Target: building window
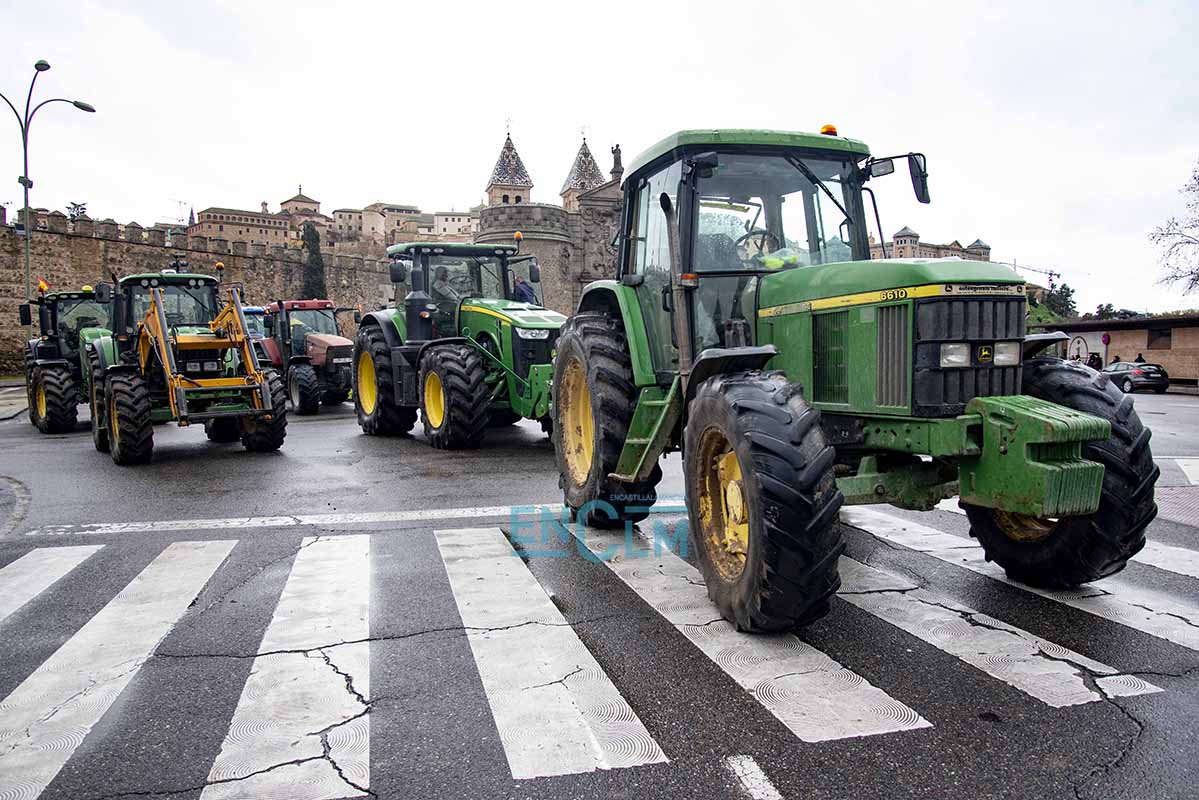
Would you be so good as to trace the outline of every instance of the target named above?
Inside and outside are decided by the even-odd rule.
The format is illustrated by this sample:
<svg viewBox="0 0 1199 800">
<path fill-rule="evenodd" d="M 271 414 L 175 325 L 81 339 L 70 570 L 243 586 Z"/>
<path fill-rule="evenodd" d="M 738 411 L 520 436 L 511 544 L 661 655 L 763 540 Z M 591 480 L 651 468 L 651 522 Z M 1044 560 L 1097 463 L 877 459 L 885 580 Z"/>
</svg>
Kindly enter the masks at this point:
<svg viewBox="0 0 1199 800">
<path fill-rule="evenodd" d="M 522 201 L 522 197 L 518 194 L 515 199 L 515 203 L 520 204 Z"/>
<path fill-rule="evenodd" d="M 506 194 L 502 196 L 502 203 L 507 204 L 511 201 L 510 200 L 509 195 Z"/>
<path fill-rule="evenodd" d="M 1150 328 L 1148 331 L 1148 349 L 1155 350 L 1167 350 L 1171 349 L 1172 341 L 1172 328 Z"/>
</svg>

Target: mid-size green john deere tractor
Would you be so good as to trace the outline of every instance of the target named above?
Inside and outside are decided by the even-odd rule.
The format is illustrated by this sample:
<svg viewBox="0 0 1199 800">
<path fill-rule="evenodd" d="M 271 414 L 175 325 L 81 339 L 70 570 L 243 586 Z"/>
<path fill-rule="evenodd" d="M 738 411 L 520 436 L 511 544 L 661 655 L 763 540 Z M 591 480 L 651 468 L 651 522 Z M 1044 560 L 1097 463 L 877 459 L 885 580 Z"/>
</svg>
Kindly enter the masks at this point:
<svg viewBox="0 0 1199 800">
<path fill-rule="evenodd" d="M 590 525 L 619 524 L 646 517 L 661 472 L 656 462 L 666 451 L 682 448 L 691 539 L 709 591 L 723 615 L 743 630 L 770 631 L 802 625 L 823 615 L 840 583 L 836 565 L 843 546 L 836 521 L 841 504 L 885 503 L 920 510 L 957 495 L 986 554 L 1017 580 L 1040 586 L 1073 586 L 1116 573 L 1144 545 L 1144 530 L 1156 513 L 1150 434 L 1133 410 L 1133 400 L 1095 370 L 1043 354 L 1065 334 L 1026 335 L 1024 281 L 1005 266 L 979 261 L 871 258 L 867 218 L 883 237 L 869 181 L 895 171 L 896 162 L 907 161 L 918 200 L 929 202 L 924 155 L 872 158 L 866 145 L 825 128 L 822 135 L 751 130 L 681 131 L 636 158 L 626 175 L 618 278 L 590 284 L 559 339 L 553 378 L 556 453 L 567 505 Z"/>
<path fill-rule="evenodd" d="M 93 438 L 97 450 L 110 453 L 114 462 L 123 465 L 148 463 L 153 455 L 153 424 L 174 421 L 181 427 L 202 422 L 209 440 L 225 443 L 239 439 L 247 450 L 261 452 L 279 449 L 286 435 L 286 394 L 278 373 L 259 365 L 242 309 L 239 285 L 226 286 L 227 299 L 222 303 L 218 278 L 186 272 L 186 264 L 178 263 L 160 273 L 128 275 L 113 284 L 98 284 L 96 297 L 111 304 L 112 333 L 96 337 L 87 347 L 88 382 Z"/>
<path fill-rule="evenodd" d="M 29 419 L 42 433 L 60 433 L 72 431 L 76 426 L 78 404 L 87 402 L 85 379 L 80 370 L 80 355 L 86 343 L 104 332 L 99 326 L 107 324 L 108 308 L 97 301 L 91 286 L 77 291 L 40 292 L 36 300 L 39 335 L 27 342 L 24 359 Z M 33 324 L 31 303 L 19 306 L 20 323 L 27 326 Z"/>
<path fill-rule="evenodd" d="M 536 258 L 518 255 L 518 246 L 450 243 L 405 243 L 389 247 L 392 280 L 403 297 L 402 308 L 391 308 L 367 314 L 361 319 L 354 350 L 353 392 L 359 424 L 368 435 L 409 433 L 421 409 L 425 433 L 433 446 L 446 449 L 478 447 L 488 428 L 512 424 L 523 418 L 538 419 L 548 433 L 551 354 L 564 316 L 539 305 L 534 287 L 541 279 Z"/>
</svg>

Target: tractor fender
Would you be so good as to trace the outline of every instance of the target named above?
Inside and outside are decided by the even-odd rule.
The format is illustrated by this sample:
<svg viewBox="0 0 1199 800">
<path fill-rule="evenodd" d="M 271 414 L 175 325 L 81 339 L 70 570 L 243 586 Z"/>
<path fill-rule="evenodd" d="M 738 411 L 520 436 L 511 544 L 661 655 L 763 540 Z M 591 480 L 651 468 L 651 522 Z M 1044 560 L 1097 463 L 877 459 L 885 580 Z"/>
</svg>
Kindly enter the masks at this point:
<svg viewBox="0 0 1199 800">
<path fill-rule="evenodd" d="M 395 348 L 403 345 L 404 341 L 395 323 L 397 309 L 386 309 L 365 314 L 358 326 L 377 325 L 382 332 L 389 348 Z"/>
<path fill-rule="evenodd" d="M 446 337 L 432 340 L 421 344 L 417 352 L 416 364 L 419 365 L 424 353 L 428 348 L 450 344 L 469 344 L 473 346 L 477 346 L 472 340 L 466 337 Z"/>
<path fill-rule="evenodd" d="M 1049 348 L 1061 342 L 1067 342 L 1070 338 L 1067 333 L 1060 331 L 1025 335 L 1022 346 L 1022 359 L 1028 359 Z"/>
<path fill-rule="evenodd" d="M 288 368 L 296 365 L 303 364 L 311 365 L 312 361 L 311 357 L 307 355 L 294 355 L 288 358 L 287 363 Z"/>
<path fill-rule="evenodd" d="M 701 352 L 694 362 L 687 384 L 684 402 L 684 408 L 688 407 L 698 387 L 706 380 L 716 375 L 757 370 L 762 369 L 779 352 L 774 345 L 730 348 L 708 348 Z"/>
<path fill-rule="evenodd" d="M 48 358 L 44 359 L 35 359 L 32 363 L 36 366 L 42 367 L 51 366 L 70 366 L 70 362 L 68 360 L 61 358 L 57 358 L 51 359 Z"/>
<path fill-rule="evenodd" d="M 579 303 L 578 312 L 602 311 L 622 321 L 629 348 L 635 385 L 641 387 L 654 385 L 658 383 L 653 367 L 644 321 L 634 288 L 612 280 L 601 280 L 590 283 L 585 287 Z"/>
</svg>

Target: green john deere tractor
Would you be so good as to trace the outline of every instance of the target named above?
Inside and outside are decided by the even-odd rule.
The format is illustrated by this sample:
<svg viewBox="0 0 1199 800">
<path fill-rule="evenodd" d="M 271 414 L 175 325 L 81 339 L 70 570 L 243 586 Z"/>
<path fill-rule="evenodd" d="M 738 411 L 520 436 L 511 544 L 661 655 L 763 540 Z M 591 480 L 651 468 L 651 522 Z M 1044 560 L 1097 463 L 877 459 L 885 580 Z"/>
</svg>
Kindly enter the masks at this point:
<svg viewBox="0 0 1199 800">
<path fill-rule="evenodd" d="M 392 279 L 403 306 L 370 313 L 361 319 L 354 350 L 353 391 L 358 421 L 364 432 L 372 435 L 409 433 L 421 410 L 426 435 L 433 446 L 445 449 L 476 448 L 489 428 L 512 424 L 523 418 L 538 419 L 549 432 L 549 379 L 552 371 L 551 356 L 564 316 L 541 306 L 534 287 L 541 281 L 536 257 L 518 255 L 518 246 L 504 244 L 406 243 L 389 247 Z"/>
<path fill-rule="evenodd" d="M 86 379 L 80 368 L 80 356 L 86 344 L 104 332 L 99 326 L 107 324 L 109 311 L 106 306 L 98 302 L 90 286 L 77 291 L 40 292 L 33 304 L 37 306 L 39 336 L 27 342 L 24 357 L 29 419 L 42 433 L 61 433 L 73 431 L 77 422 L 77 405 L 87 402 Z M 31 303 L 19 306 L 20 324 L 29 325 L 33 323 Z"/>
<path fill-rule="evenodd" d="M 1007 267 L 977 260 L 871 258 L 869 228 L 883 239 L 870 182 L 907 161 L 918 200 L 929 202 L 924 155 L 872 158 L 865 143 L 838 136 L 830 126 L 821 135 L 753 130 L 684 131 L 664 139 L 635 160 L 626 175 L 618 278 L 590 284 L 559 338 L 553 380 L 556 454 L 567 506 L 589 525 L 621 525 L 644 518 L 653 503 L 662 453 L 682 448 L 691 538 L 710 595 L 724 616 L 745 631 L 772 631 L 803 625 L 823 615 L 840 583 L 836 565 L 843 546 L 836 521 L 841 504 L 885 503 L 922 510 L 957 494 L 985 553 L 1017 580 L 1040 586 L 1070 587 L 1116 573 L 1144 545 L 1146 525 L 1155 517 L 1154 486 L 1158 473 L 1132 399 L 1094 370 L 1043 354 L 1065 334 L 1026 335 L 1024 281 Z"/>
</svg>

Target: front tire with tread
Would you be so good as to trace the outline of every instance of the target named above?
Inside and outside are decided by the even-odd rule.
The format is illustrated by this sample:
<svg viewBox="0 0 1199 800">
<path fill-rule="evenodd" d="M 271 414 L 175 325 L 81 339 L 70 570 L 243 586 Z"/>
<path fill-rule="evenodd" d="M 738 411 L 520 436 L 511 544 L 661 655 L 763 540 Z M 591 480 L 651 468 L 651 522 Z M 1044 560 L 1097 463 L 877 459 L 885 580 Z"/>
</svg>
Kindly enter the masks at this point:
<svg viewBox="0 0 1199 800">
<path fill-rule="evenodd" d="M 473 449 L 480 445 L 485 435 L 490 416 L 488 405 L 490 401 L 486 367 L 480 354 L 473 346 L 462 344 L 451 344 L 428 348 L 422 356 L 419 383 L 422 388 L 422 409 L 426 407 L 423 392 L 429 372 L 436 372 L 444 392 L 444 407 L 440 427 L 433 426 L 428 410 L 422 410 L 424 433 L 434 447 L 441 449 Z"/>
<path fill-rule="evenodd" d="M 311 364 L 295 364 L 288 368 L 287 379 L 288 396 L 293 410 L 300 415 L 313 415 L 319 413 L 320 399 L 320 391 L 319 380 L 315 370 Z"/>
<path fill-rule="evenodd" d="M 271 398 L 272 411 L 270 420 L 259 417 L 244 417 L 239 420 L 239 426 L 242 444 L 245 449 L 252 452 L 268 452 L 277 450 L 283 445 L 286 435 L 287 420 L 286 395 L 282 378 L 273 370 L 266 370 L 265 375 Z"/>
<path fill-rule="evenodd" d="M 51 434 L 65 433 L 73 431 L 77 424 L 77 392 L 70 368 L 62 365 L 34 366 L 32 374 L 32 385 L 35 398 L 39 390 L 45 394 L 45 414 L 35 411 L 34 416 L 34 423 L 42 433 Z"/>
<path fill-rule="evenodd" d="M 110 455 L 115 464 L 124 466 L 150 463 L 153 452 L 153 436 L 152 403 L 147 382 L 140 374 L 125 372 L 108 376 L 105 391 L 109 448 Z"/>
</svg>

